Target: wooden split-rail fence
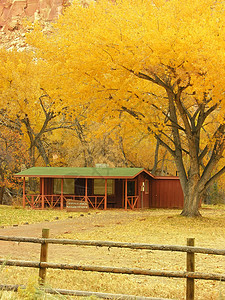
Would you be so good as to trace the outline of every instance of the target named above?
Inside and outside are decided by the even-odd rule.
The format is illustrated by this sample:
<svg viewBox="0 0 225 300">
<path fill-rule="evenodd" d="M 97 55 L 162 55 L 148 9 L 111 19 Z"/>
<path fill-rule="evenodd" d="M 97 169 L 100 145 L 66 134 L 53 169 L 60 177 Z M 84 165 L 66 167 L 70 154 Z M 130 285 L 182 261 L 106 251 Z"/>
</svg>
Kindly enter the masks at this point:
<svg viewBox="0 0 225 300">
<path fill-rule="evenodd" d="M 89 296 L 93 295 L 100 298 L 115 299 L 134 299 L 138 300 L 142 299 L 163 300 L 162 298 L 157 298 L 137 296 L 93 292 L 44 288 L 45 281 L 46 277 L 47 269 L 76 270 L 99 272 L 108 273 L 127 274 L 153 276 L 176 278 L 186 278 L 186 300 L 194 300 L 195 284 L 195 279 L 225 281 L 225 274 L 195 272 L 195 253 L 218 255 L 225 256 L 225 249 L 214 249 L 198 247 L 194 247 L 194 238 L 187 238 L 187 246 L 162 245 L 131 243 L 104 241 L 87 241 L 83 240 L 55 239 L 49 238 L 49 229 L 42 229 L 42 238 L 16 237 L 0 236 L 0 240 L 4 241 L 8 241 L 32 243 L 37 243 L 41 244 L 40 261 L 37 262 L 33 261 L 12 260 L 0 259 L 0 265 L 26 267 L 35 268 L 39 268 L 39 283 L 46 293 L 79 296 Z M 47 262 L 48 250 L 48 244 L 76 245 L 77 246 L 89 246 L 113 248 L 124 248 L 140 250 L 156 250 L 167 251 L 186 252 L 186 271 L 168 271 L 134 268 L 125 268 L 113 267 L 99 266 L 81 265 L 61 263 L 53 263 Z M 0 284 L 0 290 L 14 291 L 18 290 L 19 285 L 12 285 Z M 21 288 L 25 288 L 23 285 Z"/>
</svg>

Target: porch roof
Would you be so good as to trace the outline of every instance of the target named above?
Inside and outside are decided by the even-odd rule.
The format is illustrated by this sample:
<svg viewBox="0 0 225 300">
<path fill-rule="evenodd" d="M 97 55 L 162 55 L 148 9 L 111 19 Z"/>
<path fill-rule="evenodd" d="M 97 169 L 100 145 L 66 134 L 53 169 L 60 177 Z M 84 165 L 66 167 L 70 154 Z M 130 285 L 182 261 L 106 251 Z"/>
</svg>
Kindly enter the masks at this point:
<svg viewBox="0 0 225 300">
<path fill-rule="evenodd" d="M 143 168 L 114 168 L 84 167 L 33 167 L 22 171 L 14 175 L 16 177 L 35 177 L 68 178 L 100 178 L 98 177 L 105 178 L 130 178 L 130 179 L 134 178 L 141 173 L 144 172 L 150 176 L 154 177 L 153 175 Z"/>
</svg>

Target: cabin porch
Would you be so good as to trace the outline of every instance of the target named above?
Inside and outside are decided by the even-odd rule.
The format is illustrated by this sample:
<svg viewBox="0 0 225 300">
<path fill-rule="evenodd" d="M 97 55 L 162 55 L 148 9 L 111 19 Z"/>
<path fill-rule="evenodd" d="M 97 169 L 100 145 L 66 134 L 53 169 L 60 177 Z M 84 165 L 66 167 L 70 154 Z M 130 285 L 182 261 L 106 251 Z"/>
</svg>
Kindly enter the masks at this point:
<svg viewBox="0 0 225 300">
<path fill-rule="evenodd" d="M 57 208 L 64 209 L 67 205 L 67 201 L 71 199 L 87 202 L 90 208 L 97 209 L 119 208 L 130 209 L 134 209 L 140 207 L 140 195 L 138 187 L 138 178 L 130 180 L 126 179 L 115 179 L 93 178 L 40 178 L 40 192 L 35 194 L 30 194 L 26 193 L 26 181 L 24 176 L 23 181 L 23 207 L 29 206 L 33 209 L 44 209 L 51 208 L 49 209 Z"/>
</svg>

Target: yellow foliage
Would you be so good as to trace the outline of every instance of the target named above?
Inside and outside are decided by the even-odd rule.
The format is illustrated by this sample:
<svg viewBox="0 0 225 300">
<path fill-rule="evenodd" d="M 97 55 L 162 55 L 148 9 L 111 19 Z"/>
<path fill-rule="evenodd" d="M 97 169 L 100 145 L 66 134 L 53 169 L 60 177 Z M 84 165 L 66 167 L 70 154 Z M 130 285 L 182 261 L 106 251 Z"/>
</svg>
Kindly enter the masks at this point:
<svg viewBox="0 0 225 300">
<path fill-rule="evenodd" d="M 38 28 L 28 37 L 28 41 L 41 50 L 38 54 L 50 64 L 54 71 L 54 83 L 58 82 L 64 98 L 73 108 L 75 99 L 83 104 L 93 100 L 95 105 L 104 106 L 114 114 L 115 109 L 126 103 L 126 106 L 143 111 L 150 122 L 152 121 L 151 114 L 147 112 L 141 98 L 147 99 L 148 105 L 156 102 L 160 105 L 165 105 L 165 100 L 153 97 L 150 94 L 155 94 L 161 97 L 166 96 L 161 85 L 156 86 L 150 81 L 144 80 L 137 76 L 141 73 L 169 84 L 175 91 L 179 88 L 188 86 L 187 94 L 195 93 L 198 103 L 203 100 L 204 93 L 209 93 L 215 102 L 221 101 L 221 108 L 224 108 L 223 78 L 225 78 L 224 55 L 225 42 L 223 38 L 225 27 L 223 15 L 224 3 L 220 2 L 215 3 L 209 0 L 187 1 L 172 0 L 168 1 L 129 0 L 112 2 L 107 0 L 103 0 L 96 2 L 92 1 L 88 8 L 81 7 L 80 1 L 74 1 L 57 23 L 51 36 L 43 36 Z M 196 105 L 196 100 L 192 97 L 189 101 L 191 106 Z"/>
</svg>

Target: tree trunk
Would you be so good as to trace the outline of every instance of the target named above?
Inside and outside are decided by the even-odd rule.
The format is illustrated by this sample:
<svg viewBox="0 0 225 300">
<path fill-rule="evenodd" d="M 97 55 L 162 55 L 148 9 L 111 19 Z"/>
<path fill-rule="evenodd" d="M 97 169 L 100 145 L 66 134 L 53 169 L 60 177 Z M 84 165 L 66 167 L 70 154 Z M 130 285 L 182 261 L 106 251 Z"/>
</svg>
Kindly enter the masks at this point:
<svg viewBox="0 0 225 300">
<path fill-rule="evenodd" d="M 50 163 L 48 155 L 44 147 L 42 140 L 39 138 L 35 138 L 35 145 L 38 150 L 38 151 L 42 158 L 44 162 L 46 167 L 51 165 L 50 164 Z"/>
<path fill-rule="evenodd" d="M 85 165 L 83 166 L 88 167 L 93 167 L 94 163 L 93 155 L 92 154 L 90 150 L 89 150 L 87 145 L 86 144 L 86 149 L 83 150 L 84 155 L 84 159 Z"/>
<path fill-rule="evenodd" d="M 5 186 L 4 185 L 0 187 L 0 204 L 3 204 L 5 190 Z M 0 167 L 0 177 L 2 182 L 4 183 L 5 177 L 4 168 Z"/>
<path fill-rule="evenodd" d="M 123 159 L 123 162 L 126 167 L 129 167 L 129 165 L 126 155 L 124 148 L 123 140 L 122 136 L 119 136 L 119 148 L 121 151 Z"/>
<path fill-rule="evenodd" d="M 186 189 L 187 191 L 188 192 L 184 192 L 184 204 L 183 209 L 181 214 L 182 216 L 191 217 L 196 217 L 201 216 L 200 211 L 199 213 L 199 208 L 202 194 L 198 192 L 196 185 L 189 183 Z"/>
<path fill-rule="evenodd" d="M 156 175 L 156 172 L 158 164 L 159 149 L 160 143 L 158 139 L 157 139 L 155 151 L 154 158 L 154 165 L 151 172 L 153 175 Z"/>
<path fill-rule="evenodd" d="M 4 204 L 3 203 L 4 197 L 3 199 L 4 195 L 5 187 L 3 186 L 1 187 L 0 188 L 0 204 Z"/>
</svg>

